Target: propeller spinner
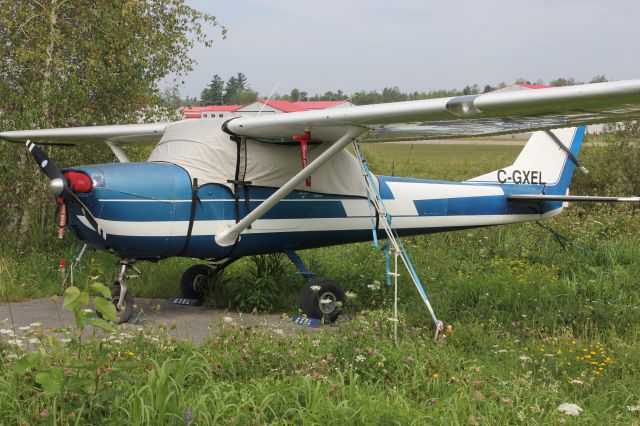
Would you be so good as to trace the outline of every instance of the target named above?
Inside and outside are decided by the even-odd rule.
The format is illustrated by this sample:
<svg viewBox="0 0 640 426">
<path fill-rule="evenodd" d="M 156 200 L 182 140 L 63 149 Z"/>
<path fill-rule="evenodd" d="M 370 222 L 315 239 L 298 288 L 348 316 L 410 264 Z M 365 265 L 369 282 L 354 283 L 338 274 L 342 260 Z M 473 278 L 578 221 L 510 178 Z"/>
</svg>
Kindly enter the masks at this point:
<svg viewBox="0 0 640 426">
<path fill-rule="evenodd" d="M 35 144 L 27 140 L 26 145 L 27 149 L 31 154 L 43 173 L 50 179 L 49 188 L 53 194 L 73 203 L 80 209 L 93 229 L 105 240 L 107 235 L 98 223 L 90 211 L 71 189 L 62 173 L 51 159 L 46 154 L 46 153 Z"/>
</svg>

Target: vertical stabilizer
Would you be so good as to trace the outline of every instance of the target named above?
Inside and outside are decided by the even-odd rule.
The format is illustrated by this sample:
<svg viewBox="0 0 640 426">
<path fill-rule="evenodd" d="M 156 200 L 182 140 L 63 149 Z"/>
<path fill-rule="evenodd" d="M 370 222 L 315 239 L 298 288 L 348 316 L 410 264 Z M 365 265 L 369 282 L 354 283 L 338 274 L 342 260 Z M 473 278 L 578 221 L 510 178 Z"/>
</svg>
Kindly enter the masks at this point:
<svg viewBox="0 0 640 426">
<path fill-rule="evenodd" d="M 514 163 L 509 166 L 469 180 L 468 182 L 496 183 L 518 185 L 543 185 L 545 194 L 564 195 L 567 191 L 576 166 L 586 128 L 582 126 L 575 128 L 568 128 L 545 131 L 540 131 L 533 133 Z"/>
</svg>

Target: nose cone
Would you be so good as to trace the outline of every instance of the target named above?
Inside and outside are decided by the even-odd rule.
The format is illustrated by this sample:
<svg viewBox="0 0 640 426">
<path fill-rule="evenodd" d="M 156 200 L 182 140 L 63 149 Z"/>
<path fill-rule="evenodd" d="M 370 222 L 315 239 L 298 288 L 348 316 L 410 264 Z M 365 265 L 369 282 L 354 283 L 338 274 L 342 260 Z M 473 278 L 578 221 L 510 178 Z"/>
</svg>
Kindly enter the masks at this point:
<svg viewBox="0 0 640 426">
<path fill-rule="evenodd" d="M 57 196 L 61 195 L 64 189 L 64 182 L 62 178 L 56 178 L 49 181 L 49 188 L 52 193 Z"/>
</svg>

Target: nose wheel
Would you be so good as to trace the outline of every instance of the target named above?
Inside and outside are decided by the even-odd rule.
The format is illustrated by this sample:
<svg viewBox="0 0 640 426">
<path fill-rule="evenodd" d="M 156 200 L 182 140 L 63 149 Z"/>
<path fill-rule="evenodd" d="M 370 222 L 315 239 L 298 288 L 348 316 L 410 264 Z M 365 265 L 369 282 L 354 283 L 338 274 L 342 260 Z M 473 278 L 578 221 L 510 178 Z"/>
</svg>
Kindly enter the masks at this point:
<svg viewBox="0 0 640 426">
<path fill-rule="evenodd" d="M 125 291 L 123 299 L 120 305 L 120 296 L 122 289 L 122 285 L 117 281 L 115 281 L 110 288 L 112 296 L 112 303 L 116 306 L 116 310 L 119 324 L 126 323 L 131 318 L 133 310 L 134 300 L 132 293 L 125 287 Z"/>
<path fill-rule="evenodd" d="M 110 286 L 112 304 L 113 303 L 116 308 L 116 312 L 119 324 L 128 322 L 132 315 L 134 304 L 134 297 L 130 290 L 129 291 L 126 284 L 127 274 L 127 268 L 133 269 L 138 275 L 129 275 L 129 277 L 133 277 L 138 276 L 141 272 L 134 264 L 133 261 L 122 260 L 118 263 L 120 267 L 117 280 Z M 101 317 L 100 312 L 96 311 L 96 316 Z"/>
</svg>

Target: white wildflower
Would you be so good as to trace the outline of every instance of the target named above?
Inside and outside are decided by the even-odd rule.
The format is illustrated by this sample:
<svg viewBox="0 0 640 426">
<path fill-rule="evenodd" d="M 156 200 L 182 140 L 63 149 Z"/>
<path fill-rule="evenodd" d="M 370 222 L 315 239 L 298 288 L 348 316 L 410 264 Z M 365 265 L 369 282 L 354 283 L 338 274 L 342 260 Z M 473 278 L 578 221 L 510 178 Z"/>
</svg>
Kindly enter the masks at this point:
<svg viewBox="0 0 640 426">
<path fill-rule="evenodd" d="M 29 341 L 29 343 L 34 344 L 38 344 L 40 342 L 39 339 L 35 338 L 31 338 L 27 341 Z"/>
<path fill-rule="evenodd" d="M 505 349 L 501 349 L 496 352 L 498 353 L 506 353 L 509 351 Z"/>
<path fill-rule="evenodd" d="M 571 384 L 583 384 L 583 381 L 578 379 L 573 379 L 572 381 L 571 379 Z"/>
<path fill-rule="evenodd" d="M 140 332 L 144 331 L 144 327 L 138 327 L 135 329 L 139 332 Z"/>
<path fill-rule="evenodd" d="M 312 291 L 317 292 L 321 289 L 321 286 L 317 285 L 312 285 L 310 288 Z"/>
<path fill-rule="evenodd" d="M 355 299 L 357 295 L 353 292 L 348 291 L 345 293 L 345 297 L 348 299 Z"/>
<path fill-rule="evenodd" d="M 275 333 L 281 336 L 284 336 L 284 330 L 279 328 L 274 330 Z"/>
<path fill-rule="evenodd" d="M 91 309 L 87 309 L 89 308 L 85 309 L 84 310 L 85 313 L 89 313 L 92 314 L 93 312 L 93 310 Z"/>
<path fill-rule="evenodd" d="M 640 411 L 640 399 L 635 406 L 626 406 L 627 410 L 632 412 L 636 412 Z"/>
<path fill-rule="evenodd" d="M 559 411 L 564 414 L 574 416 L 578 416 L 584 410 L 576 404 L 570 403 L 564 403 L 557 407 L 558 411 Z"/>
<path fill-rule="evenodd" d="M 391 322 L 398 322 L 398 319 L 392 317 L 388 317 L 387 320 Z"/>
<path fill-rule="evenodd" d="M 8 329 L 0 329 L 0 333 L 7 335 L 12 335 L 15 333 L 12 330 Z"/>
<path fill-rule="evenodd" d="M 523 355 L 518 358 L 521 361 L 526 362 L 531 360 L 531 358 L 527 356 Z"/>
<path fill-rule="evenodd" d="M 320 340 L 313 340 L 313 344 L 316 348 L 317 347 L 320 345 Z"/>
<path fill-rule="evenodd" d="M 6 355 L 6 357 L 7 359 L 14 360 L 18 359 L 18 355 L 13 353 Z"/>
<path fill-rule="evenodd" d="M 32 327 L 28 326 L 21 326 L 17 328 L 20 330 L 23 331 L 29 330 Z"/>
<path fill-rule="evenodd" d="M 60 338 L 60 340 L 59 338 L 60 342 L 65 343 L 67 343 L 71 341 L 71 339 L 67 338 Z"/>
<path fill-rule="evenodd" d="M 362 362 L 366 360 L 364 359 L 366 359 L 364 355 L 360 354 L 358 354 L 355 359 L 356 362 Z"/>
<path fill-rule="evenodd" d="M 227 316 L 223 317 L 223 319 L 224 323 L 229 323 L 233 322 L 233 319 L 231 317 Z"/>
<path fill-rule="evenodd" d="M 320 304 L 323 304 L 324 305 L 332 303 L 332 299 L 328 298 L 327 298 L 320 300 Z"/>
<path fill-rule="evenodd" d="M 381 286 L 379 281 L 377 280 L 373 280 L 375 281 L 371 284 L 368 284 L 367 287 L 372 291 L 377 291 L 379 290 Z"/>
<path fill-rule="evenodd" d="M 16 347 L 21 347 L 23 344 L 22 340 L 20 339 L 11 339 L 7 341 L 8 344 L 18 346 Z"/>
<path fill-rule="evenodd" d="M 30 326 L 34 328 L 37 328 L 41 326 L 41 323 L 39 322 L 33 322 L 35 323 L 31 323 Z"/>
</svg>

